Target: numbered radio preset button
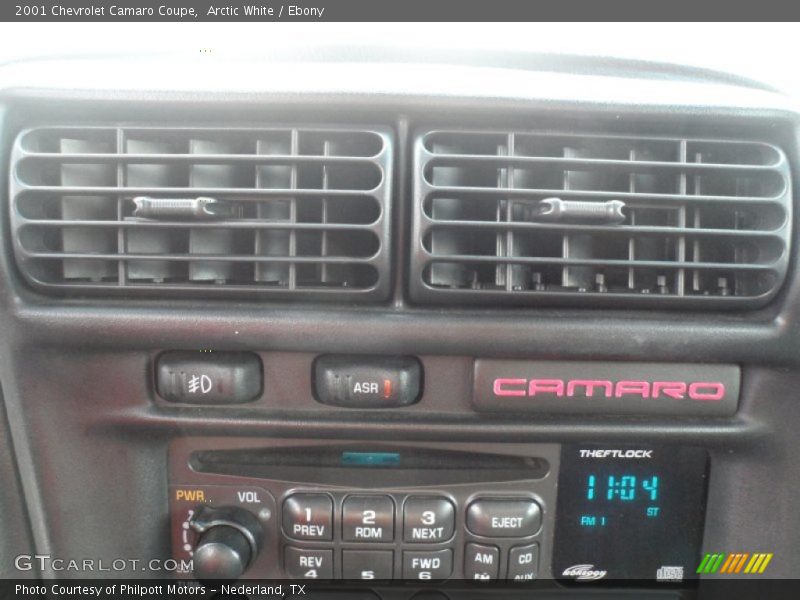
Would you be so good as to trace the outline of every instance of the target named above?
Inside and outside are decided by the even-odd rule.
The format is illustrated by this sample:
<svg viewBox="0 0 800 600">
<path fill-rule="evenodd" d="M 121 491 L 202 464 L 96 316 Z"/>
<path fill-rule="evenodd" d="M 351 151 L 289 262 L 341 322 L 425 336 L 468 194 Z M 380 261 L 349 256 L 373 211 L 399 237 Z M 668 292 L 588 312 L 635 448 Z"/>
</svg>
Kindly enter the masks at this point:
<svg viewBox="0 0 800 600">
<path fill-rule="evenodd" d="M 311 494 L 301 493 L 289 496 L 283 503 L 283 514 L 282 523 L 285 534 L 293 539 L 304 540 L 329 541 L 333 539 L 333 504 L 330 496 L 323 494 Z"/>
<path fill-rule="evenodd" d="M 405 503 L 403 516 L 404 526 L 404 540 L 408 542 L 429 543 L 437 543 L 449 540 L 454 535 L 455 521 L 455 508 L 450 500 L 440 497 L 424 497 L 418 496 L 408 498 Z"/>
<path fill-rule="evenodd" d="M 443 580 L 448 578 L 452 574 L 453 564 L 453 556 L 451 548 L 434 551 L 407 551 L 403 552 L 403 579 L 408 580 Z"/>
<path fill-rule="evenodd" d="M 333 578 L 333 550 L 329 549 L 319 549 L 299 548 L 288 545 L 285 549 L 285 570 L 290 578 L 299 579 L 325 579 L 329 580 Z"/>
<path fill-rule="evenodd" d="M 391 542 L 394 538 L 394 503 L 390 496 L 354 495 L 346 498 L 343 504 L 343 517 L 342 532 L 344 541 L 357 542 Z"/>
<path fill-rule="evenodd" d="M 392 550 L 343 550 L 342 555 L 343 579 L 360 580 L 389 580 L 393 578 L 393 570 L 394 556 Z"/>
</svg>

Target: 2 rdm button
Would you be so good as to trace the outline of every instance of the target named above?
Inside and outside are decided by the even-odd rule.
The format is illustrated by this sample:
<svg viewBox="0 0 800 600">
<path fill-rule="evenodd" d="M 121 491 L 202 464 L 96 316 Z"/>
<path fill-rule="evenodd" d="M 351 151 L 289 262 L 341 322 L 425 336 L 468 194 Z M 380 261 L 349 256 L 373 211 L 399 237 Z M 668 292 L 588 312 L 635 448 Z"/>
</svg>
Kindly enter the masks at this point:
<svg viewBox="0 0 800 600">
<path fill-rule="evenodd" d="M 453 505 L 447 498 L 433 497 L 421 497 L 409 497 L 404 504 L 404 541 L 409 542 L 436 543 L 449 540 L 453 536 L 455 524 L 455 510 Z"/>
<path fill-rule="evenodd" d="M 380 542 L 391 542 L 394 538 L 394 501 L 388 496 L 354 495 L 346 498 L 343 505 L 343 541 Z"/>
<path fill-rule="evenodd" d="M 542 517 L 539 504 L 530 499 L 481 499 L 471 503 L 467 510 L 466 520 L 469 531 L 477 535 L 487 537 L 527 537 L 535 534 L 540 530 Z"/>
<path fill-rule="evenodd" d="M 329 541 L 333 539 L 333 504 L 330 496 L 323 494 L 293 494 L 286 499 L 283 504 L 283 528 L 286 535 L 297 540 L 314 540 Z"/>
</svg>

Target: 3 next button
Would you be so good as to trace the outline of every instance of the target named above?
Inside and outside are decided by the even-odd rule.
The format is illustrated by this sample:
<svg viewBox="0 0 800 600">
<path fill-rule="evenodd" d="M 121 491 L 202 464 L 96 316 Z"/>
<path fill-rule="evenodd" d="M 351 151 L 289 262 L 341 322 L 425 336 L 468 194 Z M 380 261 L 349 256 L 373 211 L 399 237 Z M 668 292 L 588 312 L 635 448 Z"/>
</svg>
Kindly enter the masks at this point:
<svg viewBox="0 0 800 600">
<path fill-rule="evenodd" d="M 479 499 L 469 505 L 466 517 L 468 529 L 475 535 L 490 537 L 526 537 L 536 534 L 541 526 L 541 509 L 538 503 L 531 499 Z"/>
<path fill-rule="evenodd" d="M 404 505 L 404 538 L 405 542 L 436 543 L 449 540 L 454 535 L 455 521 L 455 510 L 453 505 L 448 499 L 440 497 L 413 496 L 408 498 Z"/>
</svg>

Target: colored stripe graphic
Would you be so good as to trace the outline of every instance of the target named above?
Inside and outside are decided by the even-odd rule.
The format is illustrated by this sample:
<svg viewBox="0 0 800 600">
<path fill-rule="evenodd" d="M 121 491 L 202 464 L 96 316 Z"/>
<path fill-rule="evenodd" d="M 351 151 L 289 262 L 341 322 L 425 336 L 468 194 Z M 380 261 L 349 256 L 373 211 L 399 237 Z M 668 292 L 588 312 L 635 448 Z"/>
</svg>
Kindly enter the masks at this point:
<svg viewBox="0 0 800 600">
<path fill-rule="evenodd" d="M 739 573 L 742 569 L 745 563 L 746 559 L 750 556 L 749 553 L 744 553 L 741 557 L 736 566 L 735 573 Z"/>
<path fill-rule="evenodd" d="M 758 571 L 761 567 L 761 563 L 764 562 L 764 558 L 767 554 L 757 554 L 758 559 L 757 557 L 755 564 L 753 564 L 753 568 L 749 571 L 752 573 L 758 573 Z"/>
<path fill-rule="evenodd" d="M 727 554 L 727 558 L 723 564 L 719 572 L 725 574 L 723 573 L 728 573 L 731 567 L 737 560 L 739 555 L 735 553 Z"/>
<path fill-rule="evenodd" d="M 706 553 L 696 571 L 699 574 L 737 574 L 741 573 L 748 574 L 760 574 L 764 572 L 774 555 L 773 553 Z"/>
<path fill-rule="evenodd" d="M 749 573 L 753 572 L 753 569 L 757 567 L 757 565 L 762 559 L 763 555 L 759 553 L 754 553 L 751 558 L 744 571 L 744 573 Z"/>
<path fill-rule="evenodd" d="M 715 553 L 711 554 L 706 554 L 696 572 L 698 573 L 709 574 L 716 573 L 728 555 L 723 553 Z"/>
<path fill-rule="evenodd" d="M 712 555 L 707 553 L 704 557 L 697 569 L 696 572 L 698 574 L 706 572 L 707 566 L 711 559 Z"/>
<path fill-rule="evenodd" d="M 773 553 L 770 553 L 766 554 L 763 562 L 762 562 L 758 571 L 758 573 L 763 573 L 767 567 L 773 556 Z"/>
<path fill-rule="evenodd" d="M 718 554 L 716 559 L 710 566 L 708 573 L 716 573 L 726 556 L 726 554 Z"/>
</svg>

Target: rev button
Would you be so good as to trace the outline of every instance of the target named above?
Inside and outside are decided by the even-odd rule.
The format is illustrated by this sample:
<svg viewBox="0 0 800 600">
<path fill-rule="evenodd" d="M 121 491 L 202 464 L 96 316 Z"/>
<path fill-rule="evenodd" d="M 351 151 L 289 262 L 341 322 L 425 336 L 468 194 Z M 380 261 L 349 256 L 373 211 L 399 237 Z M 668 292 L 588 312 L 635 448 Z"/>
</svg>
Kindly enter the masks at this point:
<svg viewBox="0 0 800 600">
<path fill-rule="evenodd" d="M 290 578 L 299 579 L 333 579 L 333 551 L 329 549 L 317 549 L 299 548 L 288 546 L 285 549 L 285 570 Z"/>
<path fill-rule="evenodd" d="M 479 499 L 468 506 L 466 518 L 468 528 L 473 534 L 486 537 L 526 537 L 536 534 L 541 526 L 541 510 L 539 504 L 530 499 Z"/>
</svg>

